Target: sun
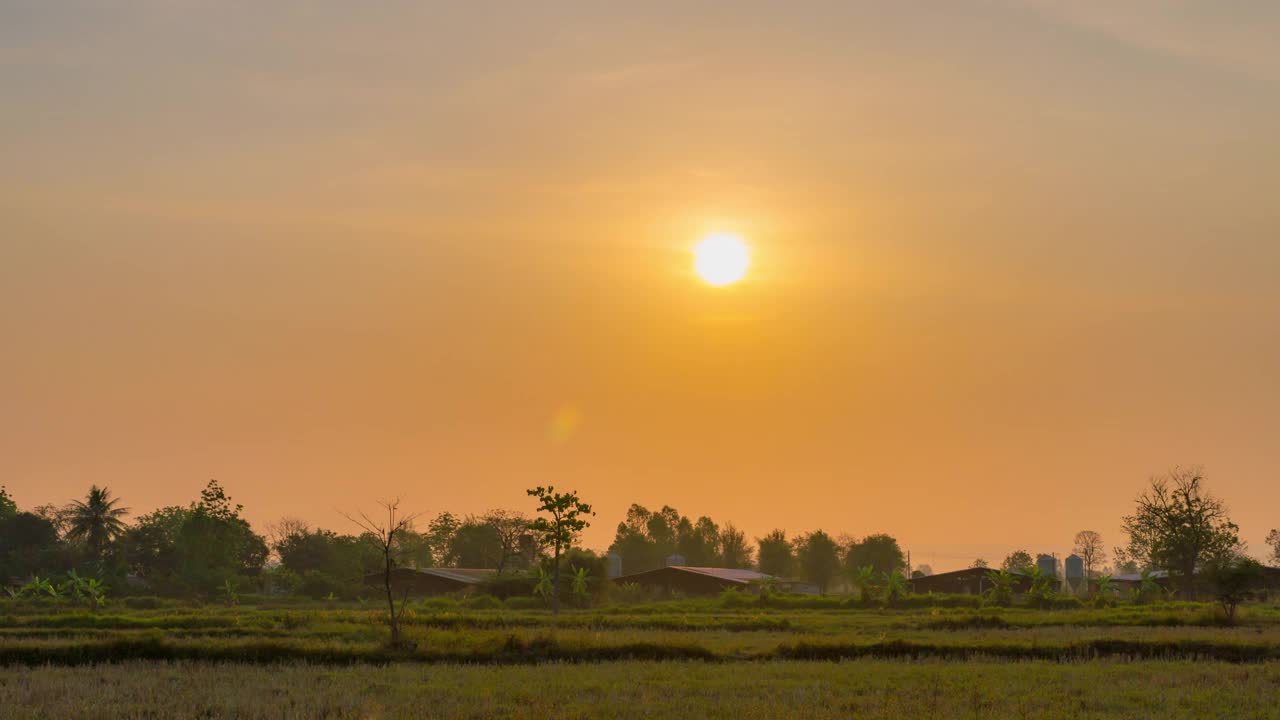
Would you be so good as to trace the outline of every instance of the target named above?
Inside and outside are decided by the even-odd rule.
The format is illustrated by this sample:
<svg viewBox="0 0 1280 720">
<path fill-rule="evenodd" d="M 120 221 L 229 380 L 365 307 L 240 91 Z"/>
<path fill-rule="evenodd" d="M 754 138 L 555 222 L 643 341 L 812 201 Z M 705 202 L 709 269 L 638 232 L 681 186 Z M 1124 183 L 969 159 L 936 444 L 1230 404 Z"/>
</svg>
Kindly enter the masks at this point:
<svg viewBox="0 0 1280 720">
<path fill-rule="evenodd" d="M 717 232 L 704 236 L 695 246 L 693 250 L 695 272 L 708 284 L 717 287 L 729 285 L 742 279 L 750 266 L 750 253 L 748 248 L 740 237 L 731 233 Z"/>
</svg>

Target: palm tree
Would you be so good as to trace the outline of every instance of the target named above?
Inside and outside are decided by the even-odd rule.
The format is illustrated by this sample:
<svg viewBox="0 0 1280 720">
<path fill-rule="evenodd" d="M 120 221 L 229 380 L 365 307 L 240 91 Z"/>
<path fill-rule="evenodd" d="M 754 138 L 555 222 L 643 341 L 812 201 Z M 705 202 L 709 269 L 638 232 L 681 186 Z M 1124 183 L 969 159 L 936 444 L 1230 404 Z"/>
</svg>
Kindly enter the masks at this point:
<svg viewBox="0 0 1280 720">
<path fill-rule="evenodd" d="M 118 507 L 119 499 L 113 498 L 109 490 L 93 485 L 90 489 L 85 501 L 73 501 L 66 510 L 67 520 L 67 528 L 66 535 L 68 539 L 83 542 L 94 557 L 100 559 L 107 544 L 123 533 L 125 526 L 122 518 L 130 512 L 128 508 Z"/>
</svg>

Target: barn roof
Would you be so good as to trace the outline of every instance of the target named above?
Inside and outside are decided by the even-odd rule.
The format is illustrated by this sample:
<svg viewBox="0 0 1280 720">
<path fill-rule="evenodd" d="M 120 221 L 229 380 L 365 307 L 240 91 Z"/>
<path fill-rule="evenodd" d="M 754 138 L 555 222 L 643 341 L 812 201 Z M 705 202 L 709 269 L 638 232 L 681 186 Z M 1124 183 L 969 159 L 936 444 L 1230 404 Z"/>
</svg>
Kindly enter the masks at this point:
<svg viewBox="0 0 1280 720">
<path fill-rule="evenodd" d="M 468 584 L 476 584 L 493 577 L 498 573 L 495 569 L 442 568 L 418 568 L 418 572 Z"/>
<path fill-rule="evenodd" d="M 420 568 L 398 567 L 392 569 L 392 577 L 428 576 L 462 584 L 473 585 L 481 582 L 496 575 L 498 571 L 491 569 L 445 568 Z M 374 572 L 365 577 L 375 579 L 384 577 L 382 572 Z"/>
<path fill-rule="evenodd" d="M 758 581 L 774 577 L 753 570 L 743 569 L 681 566 L 667 566 L 667 567 L 621 576 L 615 580 L 624 582 L 629 579 L 656 573 L 673 572 L 671 571 L 711 577 L 721 581 L 745 585 Z"/>
<path fill-rule="evenodd" d="M 987 573 L 992 572 L 1000 573 L 999 569 L 980 567 L 976 566 L 959 570 L 949 571 L 911 579 L 916 581 L 930 579 L 944 579 L 954 577 L 969 576 L 975 574 L 981 574 L 985 577 Z M 1025 573 L 1015 570 L 1011 570 L 1007 572 L 1013 576 L 1018 577 L 1025 576 Z"/>
</svg>

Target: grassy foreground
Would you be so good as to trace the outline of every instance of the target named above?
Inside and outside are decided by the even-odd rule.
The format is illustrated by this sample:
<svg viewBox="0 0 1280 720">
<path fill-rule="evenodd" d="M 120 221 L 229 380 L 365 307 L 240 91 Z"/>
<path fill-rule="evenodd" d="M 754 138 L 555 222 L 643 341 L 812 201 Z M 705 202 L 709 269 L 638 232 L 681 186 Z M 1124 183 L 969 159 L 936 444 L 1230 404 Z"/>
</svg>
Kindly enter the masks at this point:
<svg viewBox="0 0 1280 720">
<path fill-rule="evenodd" d="M 1160 718 L 1280 718 L 1280 664 L 1236 665 L 1217 663 L 1157 662 L 1024 663 L 855 661 L 730 664 L 634 662 L 580 665 L 503 666 L 427 666 L 416 664 L 338 667 L 296 664 L 262 665 L 186 663 L 130 663 L 81 667 L 7 668 L 0 671 L 0 718 L 380 718 L 732 718 L 736 720 L 788 718 Z"/>
</svg>

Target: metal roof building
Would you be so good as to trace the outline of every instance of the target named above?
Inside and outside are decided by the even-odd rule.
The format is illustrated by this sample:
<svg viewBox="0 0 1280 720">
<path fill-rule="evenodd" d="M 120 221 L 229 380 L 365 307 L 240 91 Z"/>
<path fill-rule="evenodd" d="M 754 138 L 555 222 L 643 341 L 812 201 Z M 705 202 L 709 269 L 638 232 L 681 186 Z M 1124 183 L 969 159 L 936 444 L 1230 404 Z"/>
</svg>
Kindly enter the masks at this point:
<svg viewBox="0 0 1280 720">
<path fill-rule="evenodd" d="M 401 567 L 391 570 L 391 580 L 393 592 L 400 594 L 407 591 L 411 595 L 435 595 L 468 591 L 485 580 L 496 576 L 497 571 L 492 569 L 444 568 L 428 568 L 418 569 Z M 365 575 L 365 584 L 382 588 L 384 581 L 384 574 L 382 572 Z"/>
<path fill-rule="evenodd" d="M 683 566 L 669 566 L 663 568 L 621 576 L 614 580 L 618 583 L 635 583 L 643 586 L 656 587 L 669 591 L 677 590 L 686 594 L 697 595 L 715 594 L 727 588 L 736 588 L 745 589 L 773 577 L 753 570 Z"/>
</svg>

